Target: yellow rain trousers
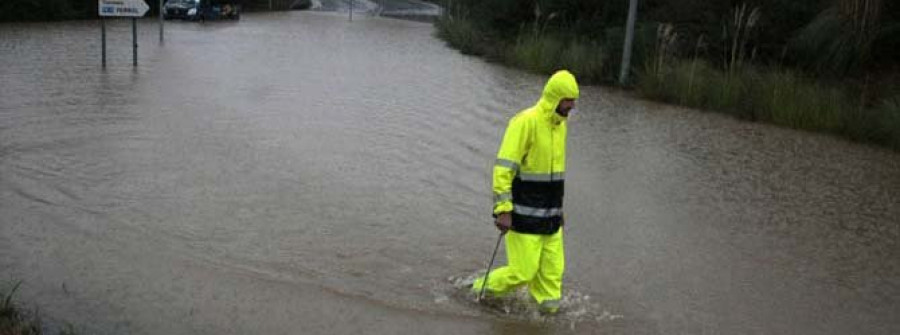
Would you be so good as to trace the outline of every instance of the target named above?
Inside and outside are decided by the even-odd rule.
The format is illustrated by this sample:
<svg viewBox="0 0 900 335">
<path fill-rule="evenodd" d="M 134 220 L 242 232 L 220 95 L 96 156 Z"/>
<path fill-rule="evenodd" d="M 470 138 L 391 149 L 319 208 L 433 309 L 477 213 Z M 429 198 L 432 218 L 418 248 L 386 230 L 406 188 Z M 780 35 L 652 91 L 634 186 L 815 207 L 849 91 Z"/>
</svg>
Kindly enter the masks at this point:
<svg viewBox="0 0 900 335">
<path fill-rule="evenodd" d="M 565 174 L 566 119 L 555 112 L 562 98 L 577 99 L 579 95 L 578 85 L 573 75 L 567 71 L 558 71 L 549 79 L 538 102 L 533 106 L 518 113 L 510 120 L 499 149 L 493 173 L 494 215 L 511 212 L 512 226 L 505 238 L 508 265 L 491 272 L 486 290 L 492 294 L 501 296 L 523 285 L 527 285 L 531 295 L 541 306 L 544 311 L 556 312 L 561 294 L 561 285 L 564 268 L 564 252 L 562 235 L 563 214 L 562 210 Z M 484 281 L 482 277 L 473 284 L 473 290 L 480 291 Z"/>
<path fill-rule="evenodd" d="M 535 300 L 543 311 L 552 313 L 558 311 L 561 294 L 562 278 L 565 266 L 564 255 L 563 229 L 559 229 L 554 235 L 526 234 L 509 231 L 505 237 L 507 257 L 507 266 L 492 270 L 488 275 L 488 284 L 485 290 L 488 296 L 500 297 L 508 294 L 526 284 L 530 294 Z M 473 285 L 473 292 L 480 292 L 484 281 L 484 276 L 476 280 Z"/>
</svg>

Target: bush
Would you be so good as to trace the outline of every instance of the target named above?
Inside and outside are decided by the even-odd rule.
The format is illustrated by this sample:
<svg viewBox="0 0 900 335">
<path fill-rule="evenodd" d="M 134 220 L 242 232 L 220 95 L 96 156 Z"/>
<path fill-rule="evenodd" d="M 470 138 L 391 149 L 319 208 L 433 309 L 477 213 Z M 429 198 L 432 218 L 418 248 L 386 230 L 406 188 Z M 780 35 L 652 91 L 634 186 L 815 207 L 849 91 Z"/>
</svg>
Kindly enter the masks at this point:
<svg viewBox="0 0 900 335">
<path fill-rule="evenodd" d="M 800 129 L 828 132 L 839 132 L 842 124 L 846 121 L 846 116 L 852 113 L 857 107 L 853 105 L 845 92 L 806 79 L 792 72 L 783 70 L 767 70 L 759 74 L 752 86 L 751 98 L 753 107 L 760 118 L 774 123 Z"/>
<path fill-rule="evenodd" d="M 445 41 L 451 46 L 459 50 L 464 54 L 475 55 L 487 55 L 487 50 L 484 41 L 483 32 L 479 30 L 473 21 L 465 17 L 456 17 L 446 14 L 435 21 L 436 32 L 437 36 Z"/>
<path fill-rule="evenodd" d="M 745 119 L 766 121 L 793 128 L 829 132 L 843 132 L 842 124 L 860 121 L 850 117 L 858 109 L 843 91 L 814 82 L 790 71 L 769 69 L 746 66 L 739 70 L 728 72 L 717 70 L 702 60 L 680 60 L 655 72 L 645 69 L 640 76 L 639 92 L 647 97 L 694 107 L 720 111 Z"/>
<path fill-rule="evenodd" d="M 561 69 L 566 69 L 570 71 L 583 83 L 600 81 L 603 76 L 605 55 L 601 46 L 594 42 L 568 38 L 558 35 L 534 33 L 526 33 L 521 35 L 513 45 L 509 47 L 504 58 L 507 63 L 533 72 L 549 74 Z"/>
<path fill-rule="evenodd" d="M 572 72 L 581 82 L 599 82 L 603 77 L 605 55 L 601 46 L 594 42 L 588 41 L 574 40 L 562 51 L 561 58 L 561 64 L 560 68 L 565 68 Z"/>
<path fill-rule="evenodd" d="M 558 37 L 551 36 L 535 33 L 526 33 L 520 35 L 516 41 L 508 51 L 505 58 L 508 63 L 525 69 L 530 71 L 542 73 L 549 73 L 559 68 L 561 61 L 560 57 L 564 44 Z"/>
</svg>

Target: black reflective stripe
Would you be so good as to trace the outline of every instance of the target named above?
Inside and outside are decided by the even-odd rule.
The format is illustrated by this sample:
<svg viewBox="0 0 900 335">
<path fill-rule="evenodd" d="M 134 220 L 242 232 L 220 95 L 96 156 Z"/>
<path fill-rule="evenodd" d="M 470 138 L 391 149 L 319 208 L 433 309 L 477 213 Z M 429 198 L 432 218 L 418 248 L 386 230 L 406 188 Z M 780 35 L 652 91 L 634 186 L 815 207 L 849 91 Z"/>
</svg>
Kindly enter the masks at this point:
<svg viewBox="0 0 900 335">
<path fill-rule="evenodd" d="M 498 158 L 495 163 L 495 166 L 500 166 L 508 168 L 512 170 L 517 171 L 519 167 L 518 163 L 515 162 L 510 160 L 502 159 Z"/>
<path fill-rule="evenodd" d="M 549 235 L 555 234 L 561 226 L 564 188 L 564 180 L 555 178 L 556 174 L 543 174 L 548 177 L 554 177 L 552 180 L 540 181 L 523 180 L 522 176 L 531 177 L 526 174 L 522 174 L 514 178 L 512 187 L 513 205 L 512 219 L 514 231 L 522 233 Z M 563 173 L 558 173 L 559 177 L 564 177 Z"/>
<path fill-rule="evenodd" d="M 544 182 L 524 181 L 520 178 L 516 177 L 513 181 L 512 186 L 512 196 L 516 204 L 538 208 L 548 208 L 563 207 L 564 180 L 556 180 L 552 182 Z"/>
<path fill-rule="evenodd" d="M 562 215 L 548 218 L 540 218 L 522 215 L 519 214 L 514 211 L 512 214 L 512 230 L 521 233 L 548 235 L 555 234 L 561 226 Z"/>
</svg>

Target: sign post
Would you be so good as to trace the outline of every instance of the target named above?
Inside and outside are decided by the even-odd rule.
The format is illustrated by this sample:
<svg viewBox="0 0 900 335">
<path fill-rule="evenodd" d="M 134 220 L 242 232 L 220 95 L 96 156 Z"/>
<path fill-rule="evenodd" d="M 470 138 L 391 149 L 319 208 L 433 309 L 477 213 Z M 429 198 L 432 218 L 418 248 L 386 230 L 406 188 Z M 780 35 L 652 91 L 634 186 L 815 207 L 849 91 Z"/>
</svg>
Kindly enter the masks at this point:
<svg viewBox="0 0 900 335">
<path fill-rule="evenodd" d="M 138 49 L 136 30 L 136 18 L 132 17 L 132 21 L 133 43 L 133 66 L 137 67 L 137 47 Z"/>
<path fill-rule="evenodd" d="M 106 64 L 106 53 L 105 22 L 104 17 L 132 17 L 133 39 L 133 65 L 137 67 L 137 50 L 136 17 L 142 17 L 149 10 L 149 6 L 142 0 L 98 0 L 98 12 L 101 17 L 102 37 L 103 39 L 102 44 L 103 54 L 102 58 L 103 68 Z"/>
<path fill-rule="evenodd" d="M 101 46 L 102 50 L 102 67 L 106 68 L 106 33 L 105 24 L 105 20 L 101 15 L 101 30 L 102 42 Z"/>
</svg>

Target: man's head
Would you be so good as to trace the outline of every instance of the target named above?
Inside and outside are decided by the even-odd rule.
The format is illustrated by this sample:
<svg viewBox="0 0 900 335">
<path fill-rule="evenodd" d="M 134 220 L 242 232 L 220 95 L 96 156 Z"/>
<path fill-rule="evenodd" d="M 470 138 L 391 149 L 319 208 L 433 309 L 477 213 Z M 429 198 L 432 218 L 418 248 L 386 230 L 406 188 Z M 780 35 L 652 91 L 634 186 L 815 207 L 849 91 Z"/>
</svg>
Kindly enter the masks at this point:
<svg viewBox="0 0 900 335">
<path fill-rule="evenodd" d="M 563 98 L 559 103 L 555 111 L 557 114 L 563 117 L 568 117 L 570 111 L 574 110 L 575 106 L 575 99 L 569 98 Z"/>
<path fill-rule="evenodd" d="M 560 70 L 553 74 L 545 86 L 542 98 L 547 109 L 552 108 L 556 114 L 562 117 L 568 117 L 570 111 L 574 109 L 575 103 L 579 96 L 579 90 L 577 82 L 572 74 L 565 70 Z"/>
</svg>

